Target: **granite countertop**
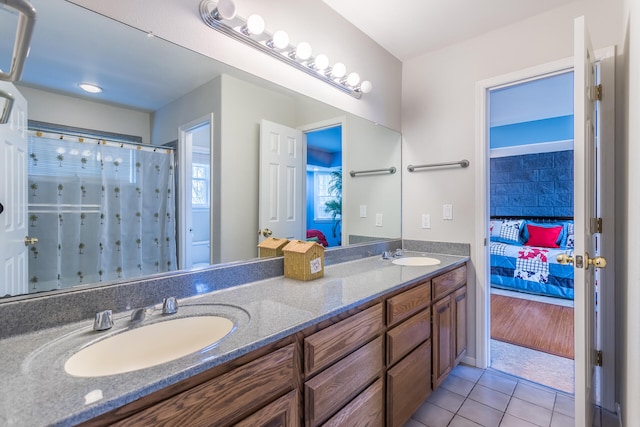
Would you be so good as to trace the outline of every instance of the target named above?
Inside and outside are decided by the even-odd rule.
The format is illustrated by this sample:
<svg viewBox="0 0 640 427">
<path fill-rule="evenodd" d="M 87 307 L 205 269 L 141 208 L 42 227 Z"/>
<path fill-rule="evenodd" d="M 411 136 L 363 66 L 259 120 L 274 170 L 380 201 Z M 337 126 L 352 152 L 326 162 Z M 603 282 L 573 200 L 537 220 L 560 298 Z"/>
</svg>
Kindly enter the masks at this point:
<svg viewBox="0 0 640 427">
<path fill-rule="evenodd" d="M 92 331 L 93 319 L 0 340 L 0 373 L 2 380 L 2 396 L 0 400 L 0 426 L 19 426 L 72 425 L 85 421 L 254 350 L 389 292 L 469 261 L 468 257 L 436 254 L 424 254 L 442 261 L 438 266 L 406 267 L 397 265 L 378 256 L 327 266 L 323 278 L 306 282 L 280 277 L 251 283 L 179 300 L 180 308 L 177 316 L 197 313 L 218 314 L 228 317 L 236 323 L 236 329 L 213 348 L 153 367 L 129 373 L 93 378 L 72 377 L 64 371 L 64 362 L 79 349 L 105 336 L 128 328 L 130 312 L 114 314 L 115 324 L 111 330 L 103 332 Z M 149 323 L 161 315 L 154 312 L 143 321 Z"/>
</svg>

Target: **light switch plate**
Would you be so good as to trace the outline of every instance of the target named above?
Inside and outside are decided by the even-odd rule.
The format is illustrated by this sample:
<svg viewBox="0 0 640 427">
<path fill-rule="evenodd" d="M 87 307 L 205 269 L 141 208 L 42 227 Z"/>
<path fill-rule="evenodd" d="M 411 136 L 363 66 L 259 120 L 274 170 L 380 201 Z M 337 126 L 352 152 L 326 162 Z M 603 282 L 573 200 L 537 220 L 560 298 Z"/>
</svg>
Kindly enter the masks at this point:
<svg viewBox="0 0 640 427">
<path fill-rule="evenodd" d="M 383 214 L 381 213 L 377 213 L 375 217 L 375 225 L 378 227 L 382 227 L 383 219 Z"/>
<path fill-rule="evenodd" d="M 367 206 L 365 205 L 360 205 L 359 210 L 360 213 L 359 214 L 360 218 L 366 218 L 367 216 Z"/>
<path fill-rule="evenodd" d="M 450 204 L 444 204 L 443 207 L 443 219 L 446 220 L 452 220 L 452 205 Z"/>
<path fill-rule="evenodd" d="M 421 219 L 421 225 L 423 229 L 430 229 L 431 227 L 431 222 L 430 224 L 431 219 L 430 218 L 430 214 L 422 214 Z"/>
</svg>

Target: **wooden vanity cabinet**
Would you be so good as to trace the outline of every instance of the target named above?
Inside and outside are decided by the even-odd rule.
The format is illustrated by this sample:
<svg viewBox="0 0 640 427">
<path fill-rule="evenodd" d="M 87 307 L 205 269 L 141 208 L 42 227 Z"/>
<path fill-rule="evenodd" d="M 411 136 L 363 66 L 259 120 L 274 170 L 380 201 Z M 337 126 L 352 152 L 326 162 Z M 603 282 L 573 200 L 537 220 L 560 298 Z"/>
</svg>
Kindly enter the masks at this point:
<svg viewBox="0 0 640 427">
<path fill-rule="evenodd" d="M 432 308 L 433 313 L 432 326 L 433 352 L 433 389 L 437 388 L 455 366 L 459 363 L 466 353 L 466 265 L 458 268 L 433 279 L 433 293 L 435 301 Z"/>
<path fill-rule="evenodd" d="M 370 388 L 382 377 L 384 370 L 384 343 L 382 334 L 384 330 L 383 305 L 379 303 L 304 338 L 304 359 L 305 379 L 304 388 L 305 410 L 305 426 L 313 427 L 321 425 L 326 422 L 330 425 L 337 425 L 338 420 L 356 419 L 356 414 L 374 410 L 366 417 L 371 417 L 372 425 L 378 425 L 375 420 L 382 419 L 382 404 L 378 410 L 373 409 L 376 401 L 380 400 L 378 387 Z"/>
<path fill-rule="evenodd" d="M 426 281 L 406 291 L 387 299 L 387 321 L 390 328 L 387 333 L 387 370 L 386 379 L 387 385 L 386 394 L 387 426 L 391 427 L 402 426 L 429 395 L 432 391 L 431 384 L 431 281 Z"/>
<path fill-rule="evenodd" d="M 135 407 L 140 405 L 135 402 L 107 415 L 90 421 L 84 425 L 137 426 L 176 426 L 180 425 L 197 426 L 273 426 L 292 427 L 300 425 L 299 408 L 299 391 L 297 384 L 299 365 L 296 347 L 293 343 L 235 368 L 229 371 L 163 400 L 161 394 L 148 396 L 159 403 L 148 405 L 141 409 Z M 129 412 L 134 413 L 123 419 L 121 415 Z"/>
<path fill-rule="evenodd" d="M 254 426 L 275 427 L 402 426 L 466 353 L 466 266 L 461 266 L 429 280 L 425 280 L 406 289 L 383 295 L 365 305 L 328 319 L 284 339 L 161 390 L 87 422 L 84 426 L 236 426 L 245 427 Z"/>
</svg>

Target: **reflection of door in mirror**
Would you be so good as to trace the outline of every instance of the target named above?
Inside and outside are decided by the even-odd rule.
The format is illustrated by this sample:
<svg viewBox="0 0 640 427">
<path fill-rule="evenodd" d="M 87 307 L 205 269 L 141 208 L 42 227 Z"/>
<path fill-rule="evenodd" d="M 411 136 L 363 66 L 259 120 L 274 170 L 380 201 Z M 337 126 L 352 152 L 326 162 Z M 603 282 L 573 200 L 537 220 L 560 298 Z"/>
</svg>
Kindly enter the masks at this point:
<svg viewBox="0 0 640 427">
<path fill-rule="evenodd" d="M 179 245 L 180 249 L 179 264 L 181 269 L 207 266 L 213 263 L 213 256 L 211 248 L 212 234 L 212 196 L 211 187 L 212 167 L 211 158 L 212 136 L 212 117 L 208 116 L 184 125 L 180 127 L 179 156 L 179 168 L 181 172 L 180 189 L 180 202 L 182 206 L 179 230 Z"/>
<path fill-rule="evenodd" d="M 306 201 L 307 205 L 306 224 L 307 239 L 317 239 L 318 243 L 328 247 L 338 246 L 342 245 L 342 126 L 340 125 L 306 132 L 307 156 L 307 169 Z"/>
<path fill-rule="evenodd" d="M 0 296 L 27 293 L 28 258 L 25 243 L 25 238 L 28 234 L 27 215 L 27 179 L 26 175 L 27 157 L 27 142 L 26 131 L 27 103 L 24 97 L 18 93 L 14 85 L 8 82 L 0 82 L 0 89 L 14 98 L 13 108 L 7 123 L 0 125 L 0 158 L 2 162 L 0 169 L 0 201 L 4 208 L 0 215 L 0 275 L 3 279 L 0 285 Z M 4 103 L 1 109 L 8 108 Z"/>
<path fill-rule="evenodd" d="M 303 198 L 302 173 L 304 165 L 303 152 L 303 135 L 301 131 L 276 123 L 261 119 L 260 132 L 259 231 L 258 243 L 270 236 L 281 238 L 304 240 Z"/>
</svg>

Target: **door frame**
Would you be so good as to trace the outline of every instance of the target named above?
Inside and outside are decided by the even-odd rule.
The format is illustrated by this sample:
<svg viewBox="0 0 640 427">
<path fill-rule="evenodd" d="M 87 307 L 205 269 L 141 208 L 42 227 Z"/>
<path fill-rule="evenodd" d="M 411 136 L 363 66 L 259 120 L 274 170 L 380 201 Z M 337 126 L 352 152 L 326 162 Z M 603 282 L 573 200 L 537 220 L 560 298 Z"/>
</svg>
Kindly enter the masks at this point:
<svg viewBox="0 0 640 427">
<path fill-rule="evenodd" d="M 342 204 L 345 205 L 345 200 L 348 200 L 348 180 L 344 180 L 344 168 L 347 156 L 346 154 L 347 122 L 346 116 L 339 116 L 337 117 L 303 125 L 296 128 L 303 132 L 303 154 L 305 173 L 305 182 L 306 184 L 307 146 L 307 133 L 337 126 L 341 126 L 342 150 L 341 158 L 343 175 L 342 186 Z M 345 246 L 345 236 L 349 236 L 347 232 L 349 224 L 345 219 L 344 214 L 341 219 L 341 238 L 342 246 Z M 303 209 L 302 214 L 305 219 L 305 224 L 307 215 L 306 208 L 306 199 L 307 201 L 306 185 L 303 185 Z"/>
<path fill-rule="evenodd" d="M 179 126 L 178 131 L 178 140 L 177 149 L 179 162 L 178 167 L 178 240 L 178 264 L 180 269 L 191 268 L 191 266 L 185 267 L 185 261 L 190 260 L 190 256 L 187 256 L 187 251 L 191 244 L 191 239 L 188 240 L 186 232 L 188 225 L 186 212 L 191 210 L 190 192 L 186 192 L 186 184 L 191 179 L 192 149 L 191 142 L 187 143 L 187 136 L 194 129 L 209 124 L 210 130 L 209 141 L 210 139 L 210 167 L 209 171 L 210 187 L 210 192 L 209 196 L 210 204 L 210 254 L 209 252 L 210 263 L 214 263 L 214 253 L 217 253 L 217 248 L 214 242 L 214 236 L 218 234 L 214 227 L 215 222 L 213 217 L 218 217 L 220 213 L 213 208 L 220 206 L 215 197 L 216 192 L 213 191 L 214 175 L 214 114 L 210 113 L 197 119 L 188 122 Z"/>
<path fill-rule="evenodd" d="M 475 226 L 476 232 L 474 243 L 476 258 L 475 270 L 476 274 L 476 367 L 488 368 L 490 359 L 490 280 L 488 235 L 489 213 L 489 131 L 487 124 L 489 90 L 537 79 L 573 70 L 574 64 L 572 57 L 531 67 L 480 81 L 476 83 L 476 116 L 475 173 L 477 212 Z M 610 47 L 596 51 L 596 58 L 600 62 L 601 82 L 606 89 L 607 96 L 603 96 L 600 114 L 601 120 L 600 139 L 614 142 L 615 129 L 614 115 L 615 47 Z M 601 406 L 608 410 L 615 411 L 615 334 L 604 334 L 602 344 L 605 354 L 601 378 Z M 613 285 L 600 289 L 600 300 L 603 314 L 600 325 L 607 331 L 615 331 L 615 268 L 601 269 L 602 281 Z M 614 191 L 602 192 L 602 201 L 604 224 L 604 232 L 608 236 L 614 236 Z M 606 144 L 601 153 L 601 164 L 604 170 L 614 171 L 614 144 Z M 602 251 L 610 260 L 614 260 L 614 238 L 609 238 L 602 241 Z M 601 188 L 615 188 L 614 173 L 602 174 Z"/>
</svg>

